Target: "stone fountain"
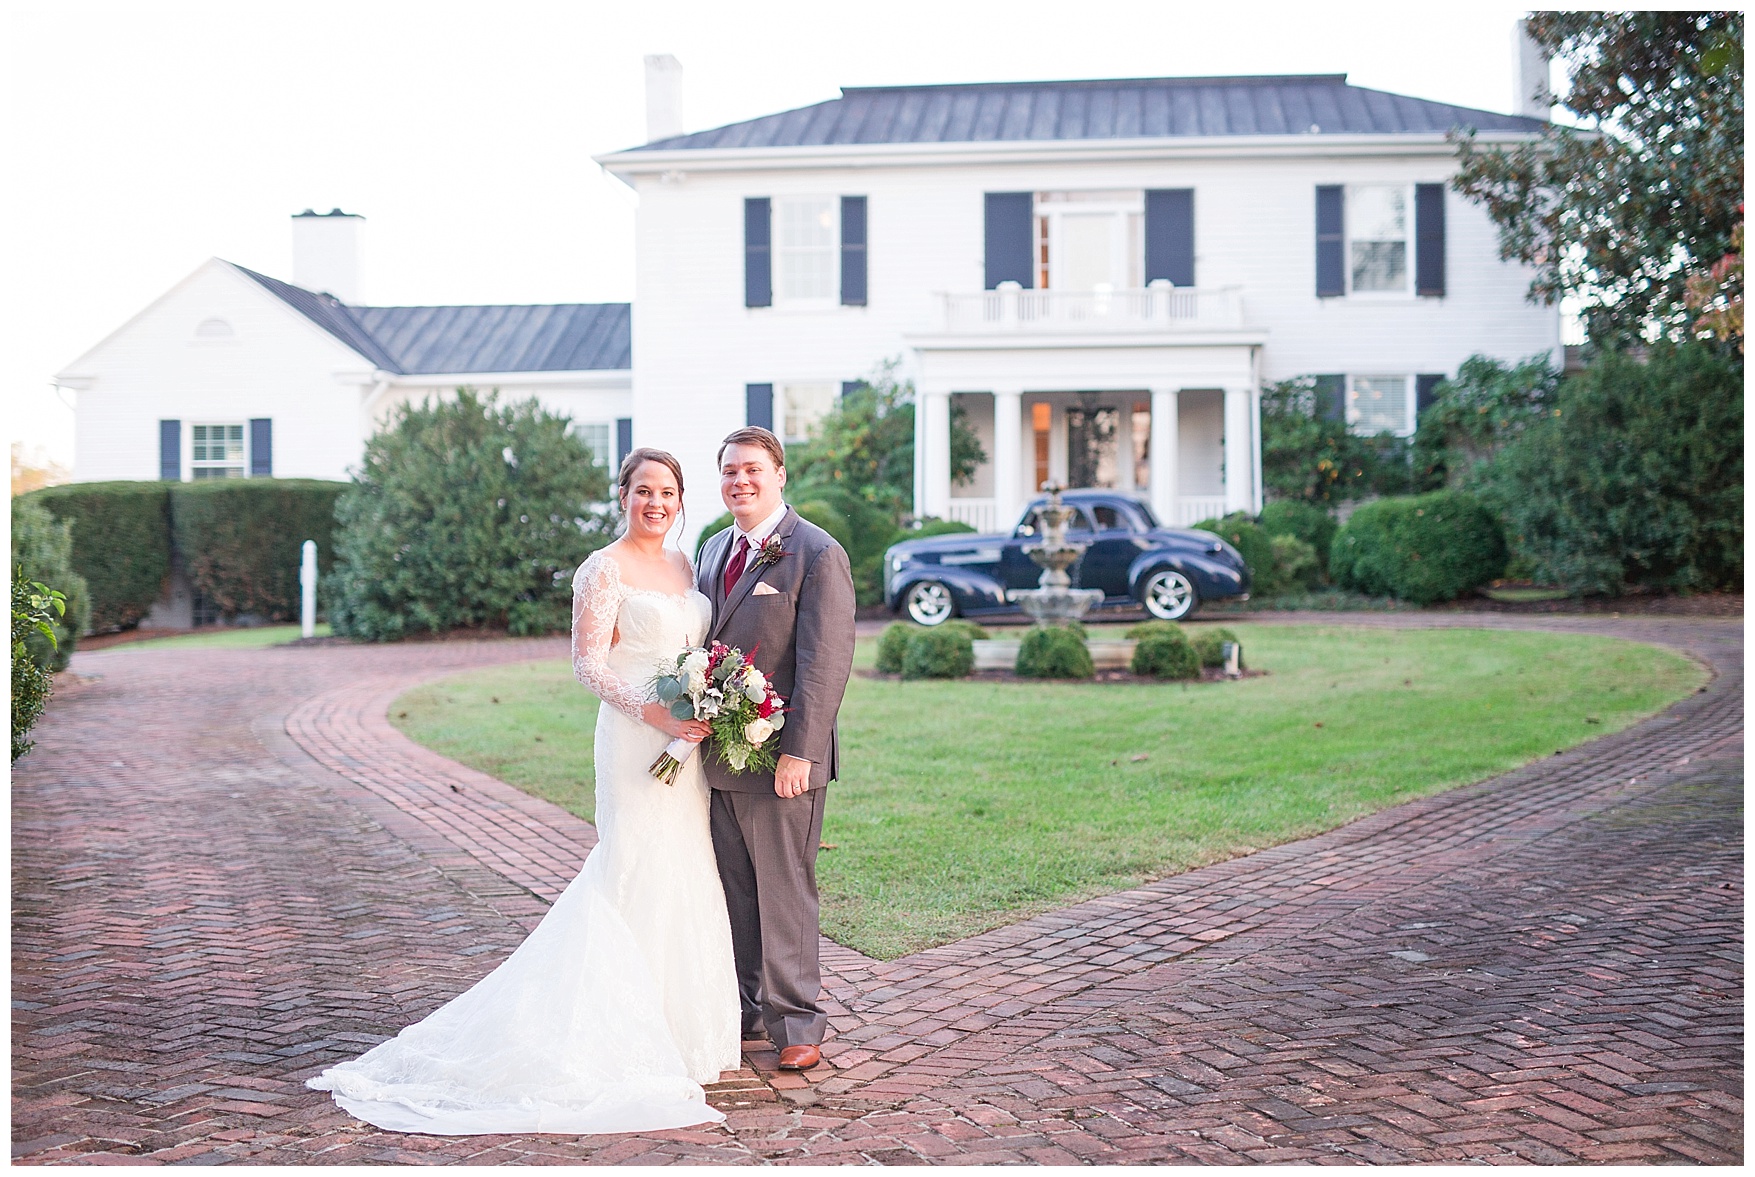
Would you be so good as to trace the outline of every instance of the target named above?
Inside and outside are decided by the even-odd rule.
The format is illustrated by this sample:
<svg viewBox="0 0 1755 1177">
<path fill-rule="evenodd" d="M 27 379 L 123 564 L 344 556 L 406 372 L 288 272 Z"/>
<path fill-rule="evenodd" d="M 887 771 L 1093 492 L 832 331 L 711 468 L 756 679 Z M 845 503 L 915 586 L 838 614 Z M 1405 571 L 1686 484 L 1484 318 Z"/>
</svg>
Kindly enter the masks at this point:
<svg viewBox="0 0 1755 1177">
<path fill-rule="evenodd" d="M 1043 529 L 1041 542 L 1024 546 L 1031 560 L 1043 569 L 1036 589 L 1010 591 L 1007 597 L 1040 624 L 1059 624 L 1077 620 L 1105 598 L 1102 589 L 1073 589 L 1067 569 L 1079 559 L 1088 545 L 1066 540 L 1066 525 L 1077 509 L 1063 505 L 1060 494 L 1064 487 L 1058 482 L 1050 481 L 1042 484 L 1049 501 L 1036 512 Z"/>
</svg>

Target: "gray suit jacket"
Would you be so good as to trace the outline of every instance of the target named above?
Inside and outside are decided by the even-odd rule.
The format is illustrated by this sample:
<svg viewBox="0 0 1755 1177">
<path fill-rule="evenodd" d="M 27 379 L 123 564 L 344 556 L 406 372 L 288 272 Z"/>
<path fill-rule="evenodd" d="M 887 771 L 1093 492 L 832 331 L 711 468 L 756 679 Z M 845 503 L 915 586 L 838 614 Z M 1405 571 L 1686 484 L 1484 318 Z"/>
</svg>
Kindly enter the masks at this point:
<svg viewBox="0 0 1755 1177">
<path fill-rule="evenodd" d="M 780 537 L 785 553 L 779 560 L 742 574 L 728 599 L 723 590 L 723 575 L 736 529 L 729 528 L 709 539 L 702 552 L 697 572 L 697 586 L 714 604 L 709 637 L 749 654 L 786 702 L 785 724 L 779 734 L 779 753 L 812 761 L 810 788 L 822 788 L 839 773 L 836 718 L 851 671 L 854 646 L 855 598 L 848 555 L 827 532 L 805 520 L 789 507 L 774 534 Z M 737 773 L 709 757 L 706 762 L 707 781 L 713 788 L 741 792 L 773 792 L 773 774 Z M 759 582 L 776 591 L 758 594 L 753 591 Z"/>
</svg>

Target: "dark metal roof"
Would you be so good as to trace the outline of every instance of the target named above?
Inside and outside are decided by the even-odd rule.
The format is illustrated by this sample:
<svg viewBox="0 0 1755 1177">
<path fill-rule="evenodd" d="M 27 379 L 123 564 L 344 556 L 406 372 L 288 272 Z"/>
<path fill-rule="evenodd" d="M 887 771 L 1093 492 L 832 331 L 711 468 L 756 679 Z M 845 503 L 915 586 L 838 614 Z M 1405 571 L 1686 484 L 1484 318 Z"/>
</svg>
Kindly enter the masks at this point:
<svg viewBox="0 0 1755 1177">
<path fill-rule="evenodd" d="M 1344 74 L 1316 75 L 1171 78 L 844 88 L 841 98 L 743 122 L 654 142 L 631 150 L 643 151 L 951 142 L 1084 140 L 1306 134 L 1440 134 L 1458 127 L 1486 130 L 1533 132 L 1545 126 L 1542 120 L 1473 109 L 1349 85 Z"/>
<path fill-rule="evenodd" d="M 239 270 L 383 370 L 399 374 L 616 370 L 631 369 L 631 309 L 628 303 L 411 307 L 367 307 L 347 305 L 329 295 L 311 292 L 239 266 Z"/>
</svg>

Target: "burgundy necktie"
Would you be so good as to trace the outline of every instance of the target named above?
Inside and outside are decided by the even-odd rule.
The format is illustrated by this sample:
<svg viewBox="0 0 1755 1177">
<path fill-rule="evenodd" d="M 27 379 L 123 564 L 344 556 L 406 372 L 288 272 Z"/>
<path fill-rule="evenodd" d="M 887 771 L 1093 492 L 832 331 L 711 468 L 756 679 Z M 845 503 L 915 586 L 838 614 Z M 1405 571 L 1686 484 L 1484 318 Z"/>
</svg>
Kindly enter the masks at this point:
<svg viewBox="0 0 1755 1177">
<path fill-rule="evenodd" d="M 726 567 L 724 575 L 724 591 L 728 599 L 734 587 L 745 569 L 748 541 L 746 537 L 740 536 L 733 540 L 734 552 Z"/>
</svg>

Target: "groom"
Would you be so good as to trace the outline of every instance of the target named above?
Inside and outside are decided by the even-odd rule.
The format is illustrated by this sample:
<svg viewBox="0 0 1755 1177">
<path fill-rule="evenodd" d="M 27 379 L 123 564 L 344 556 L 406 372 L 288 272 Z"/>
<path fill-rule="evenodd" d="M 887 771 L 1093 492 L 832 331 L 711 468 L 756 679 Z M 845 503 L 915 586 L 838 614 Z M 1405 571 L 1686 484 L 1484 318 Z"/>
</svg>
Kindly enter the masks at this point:
<svg viewBox="0 0 1755 1177">
<path fill-rule="evenodd" d="M 783 445 L 772 432 L 754 425 L 729 434 L 719 452 L 721 492 L 736 524 L 708 539 L 698 563 L 698 589 L 714 603 L 710 639 L 745 651 L 787 703 L 774 773 L 737 772 L 708 760 L 705 771 L 711 788 L 711 833 L 730 918 L 745 1038 L 765 1028 L 784 1070 L 805 1070 L 818 1064 L 827 1021 L 820 1002 L 818 903 L 815 875 L 826 786 L 838 773 L 836 717 L 850 673 L 854 646 L 855 597 L 847 554 L 828 533 L 800 517 L 781 498 L 786 479 Z"/>
</svg>

